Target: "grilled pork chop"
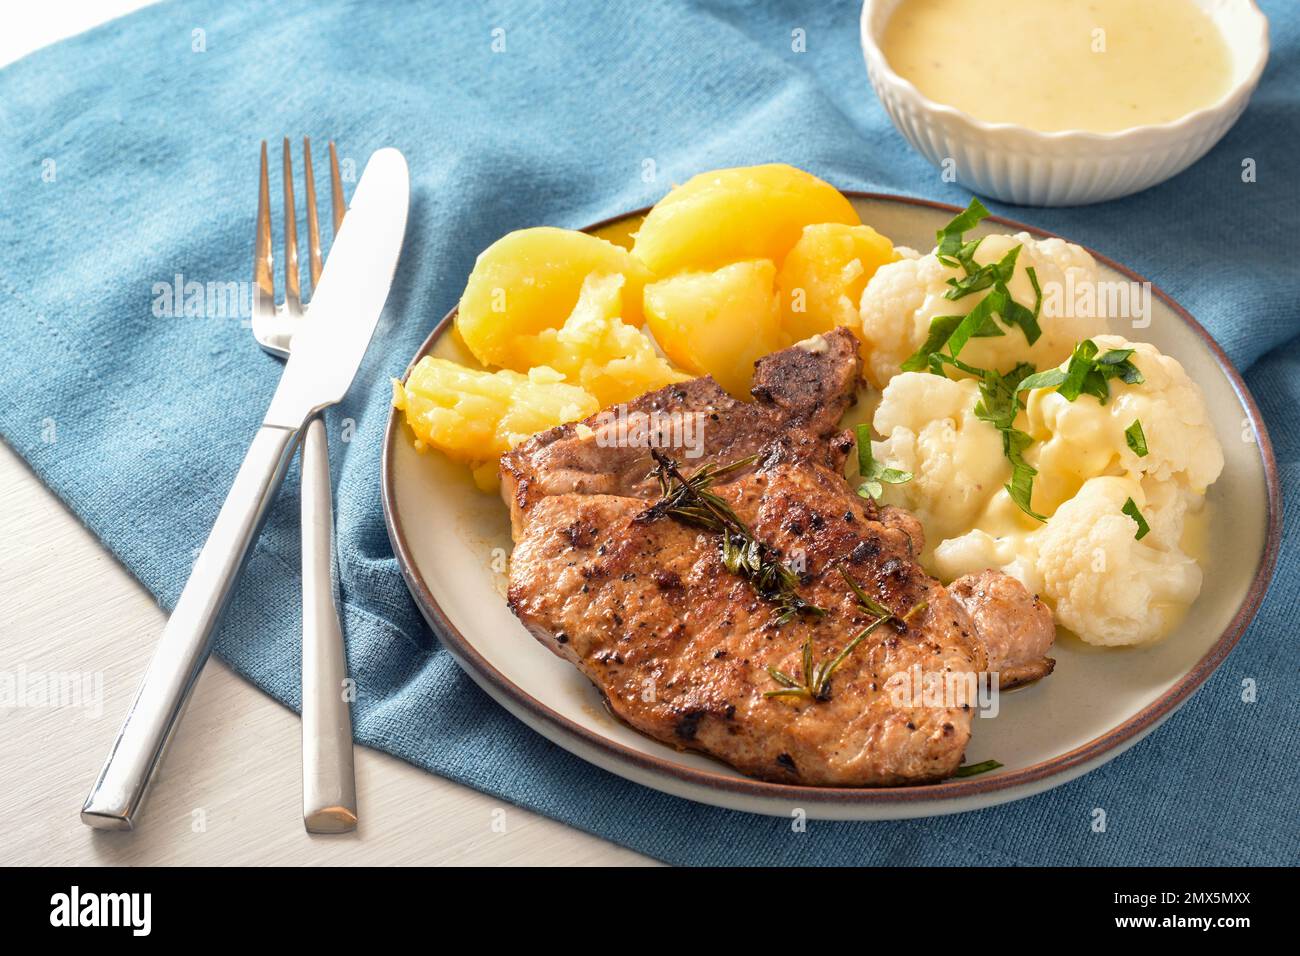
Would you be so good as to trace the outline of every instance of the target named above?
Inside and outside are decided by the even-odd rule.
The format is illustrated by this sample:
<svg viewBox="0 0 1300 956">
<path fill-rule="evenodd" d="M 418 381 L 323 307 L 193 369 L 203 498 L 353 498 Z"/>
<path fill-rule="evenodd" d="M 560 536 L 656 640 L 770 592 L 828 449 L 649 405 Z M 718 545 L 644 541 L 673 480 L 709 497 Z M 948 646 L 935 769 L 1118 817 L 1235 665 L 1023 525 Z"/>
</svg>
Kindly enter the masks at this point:
<svg viewBox="0 0 1300 956">
<path fill-rule="evenodd" d="M 999 674 L 999 688 L 1006 689 L 1035 681 L 1051 673 L 1056 661 L 1046 656 L 1054 641 L 1055 627 L 1051 612 L 1037 595 L 1032 595 L 1018 580 L 996 570 L 987 569 L 960 577 L 949 585 L 949 591 L 968 612 L 988 654 L 990 671 Z"/>
<path fill-rule="evenodd" d="M 633 727 L 673 746 L 710 753 L 755 778 L 818 785 L 898 785 L 946 778 L 959 766 L 971 731 L 971 677 L 988 667 L 988 653 L 970 617 L 979 600 L 965 605 L 921 569 L 915 558 L 922 545 L 920 525 L 910 514 L 857 497 L 842 475 L 854 438 L 836 424 L 852 400 L 860 373 L 857 342 L 848 330 L 838 329 L 758 361 L 752 403 L 736 402 L 707 377 L 653 391 L 629 404 L 627 413 L 701 415 L 704 423 L 698 458 L 670 449 L 684 475 L 754 459 L 724 475 L 711 489 L 770 553 L 800 570 L 797 595 L 823 613 L 789 613 L 723 564 L 719 534 L 688 524 L 652 506 L 661 494 L 649 448 L 611 440 L 608 413 L 537 435 L 502 458 L 501 473 L 516 543 L 510 570 L 509 605 L 540 642 L 579 668 L 604 694 L 612 711 Z M 829 662 L 876 618 L 846 581 L 845 575 L 895 616 L 872 631 L 842 661 L 816 696 L 768 696 L 782 688 L 769 669 L 803 679 L 804 644 L 809 641 L 814 662 Z M 986 614 L 991 625 L 1008 605 L 1002 591 L 1000 604 Z M 942 697 L 923 696 L 937 681 Z"/>
</svg>

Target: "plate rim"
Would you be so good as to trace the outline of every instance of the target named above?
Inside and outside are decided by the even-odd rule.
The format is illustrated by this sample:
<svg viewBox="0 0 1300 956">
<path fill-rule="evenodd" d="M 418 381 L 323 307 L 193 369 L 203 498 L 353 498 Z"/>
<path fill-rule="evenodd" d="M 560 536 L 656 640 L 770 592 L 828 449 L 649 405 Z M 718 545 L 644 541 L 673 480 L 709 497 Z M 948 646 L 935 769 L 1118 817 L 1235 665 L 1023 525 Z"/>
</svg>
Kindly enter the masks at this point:
<svg viewBox="0 0 1300 956">
<path fill-rule="evenodd" d="M 1086 246 L 1081 246 L 1099 262 L 1136 282 L 1150 282 L 1152 292 L 1200 337 L 1231 384 L 1250 421 L 1264 469 L 1267 521 L 1264 552 L 1240 607 L 1214 644 L 1175 685 L 1132 717 L 1079 747 L 1027 767 L 990 776 L 903 787 L 824 787 L 775 783 L 684 766 L 662 757 L 640 752 L 580 725 L 542 703 L 495 668 L 448 618 L 419 572 L 397 516 L 391 447 L 401 424 L 396 409 L 390 407 L 381 449 L 381 499 L 387 533 L 407 588 L 436 636 L 447 645 L 455 661 L 526 711 L 619 762 L 628 762 L 643 770 L 670 776 L 684 783 L 766 800 L 843 805 L 892 805 L 949 801 L 1012 790 L 1060 774 L 1135 742 L 1184 704 L 1229 655 L 1255 616 L 1272 579 L 1280 547 L 1281 529 L 1280 479 L 1270 437 L 1253 395 L 1222 347 L 1192 315 L 1153 281 Z M 958 214 L 962 207 L 929 199 L 859 190 L 839 190 L 845 197 L 921 207 Z M 450 327 L 459 309 L 453 307 L 432 329 L 401 374 L 404 383 L 416 363 L 429 352 Z M 1046 230 L 1001 216 L 989 215 L 986 221 L 1041 238 L 1065 238 Z M 605 218 L 579 230 L 590 233 L 648 213 L 652 207 L 647 206 Z"/>
</svg>

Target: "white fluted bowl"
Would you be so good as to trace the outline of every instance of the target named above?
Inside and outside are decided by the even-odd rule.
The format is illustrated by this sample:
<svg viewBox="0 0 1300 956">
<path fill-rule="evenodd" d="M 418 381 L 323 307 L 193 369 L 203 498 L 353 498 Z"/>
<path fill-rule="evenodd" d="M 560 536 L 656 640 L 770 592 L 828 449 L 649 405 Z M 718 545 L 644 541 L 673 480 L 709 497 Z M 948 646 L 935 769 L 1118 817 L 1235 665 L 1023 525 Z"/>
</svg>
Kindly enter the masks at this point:
<svg viewBox="0 0 1300 956">
<path fill-rule="evenodd" d="M 1232 60 L 1233 81 L 1228 91 L 1215 103 L 1168 123 L 1135 127 L 1107 134 L 1078 130 L 1042 132 L 1014 124 L 985 122 L 953 107 L 932 101 L 890 67 L 879 44 L 887 21 L 900 0 L 864 0 L 861 19 L 862 45 L 870 81 L 895 126 L 929 161 L 942 168 L 949 159 L 957 180 L 974 191 L 1010 203 L 1041 206 L 1083 205 L 1117 198 L 1151 187 L 1184 170 L 1214 146 L 1241 115 L 1257 85 L 1268 56 L 1268 23 L 1253 0 L 1193 0 L 1208 14 L 1223 35 Z"/>
</svg>

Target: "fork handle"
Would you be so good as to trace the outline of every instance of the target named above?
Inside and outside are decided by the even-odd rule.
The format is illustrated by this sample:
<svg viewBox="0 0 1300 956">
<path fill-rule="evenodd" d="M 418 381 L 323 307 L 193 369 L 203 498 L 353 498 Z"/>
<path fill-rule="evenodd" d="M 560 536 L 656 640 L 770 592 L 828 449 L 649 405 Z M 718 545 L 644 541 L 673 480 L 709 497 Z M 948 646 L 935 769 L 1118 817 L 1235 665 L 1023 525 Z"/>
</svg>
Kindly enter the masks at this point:
<svg viewBox="0 0 1300 956">
<path fill-rule="evenodd" d="M 81 810 L 81 821 L 94 828 L 131 830 L 153 777 L 209 653 L 212 637 L 233 587 L 258 536 L 270 504 L 278 490 L 301 430 L 263 425 L 254 438 L 164 630 L 139 689 L 107 759 Z"/>
<path fill-rule="evenodd" d="M 303 822 L 308 833 L 341 833 L 355 829 L 357 814 L 350 708 L 345 690 L 347 673 L 345 648 L 336 599 L 332 496 L 326 429 L 320 415 L 308 421 L 302 447 L 301 509 L 303 612 L 302 673 Z"/>
</svg>

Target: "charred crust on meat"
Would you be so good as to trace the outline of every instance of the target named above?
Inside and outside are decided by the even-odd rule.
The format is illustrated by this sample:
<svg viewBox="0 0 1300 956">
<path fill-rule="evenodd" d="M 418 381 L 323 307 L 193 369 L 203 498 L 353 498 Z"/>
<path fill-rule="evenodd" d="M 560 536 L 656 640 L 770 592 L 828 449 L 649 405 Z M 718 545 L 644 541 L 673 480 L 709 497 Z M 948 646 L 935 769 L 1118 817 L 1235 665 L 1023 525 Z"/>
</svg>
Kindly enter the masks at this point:
<svg viewBox="0 0 1300 956">
<path fill-rule="evenodd" d="M 585 525 L 581 522 L 575 521 L 560 531 L 573 547 L 578 548 L 582 547 L 582 540 L 585 535 L 594 539 L 600 530 L 591 525 Z"/>
<path fill-rule="evenodd" d="M 793 757 L 788 753 L 781 753 L 776 758 L 776 764 L 792 775 L 798 775 L 798 771 Z"/>
<path fill-rule="evenodd" d="M 880 555 L 881 551 L 881 544 L 878 536 L 873 536 L 858 543 L 850 554 L 850 560 L 854 563 L 864 563 Z"/>
<path fill-rule="evenodd" d="M 652 574 L 652 578 L 657 586 L 662 590 L 680 590 L 683 586 L 680 576 L 676 573 L 662 569 L 656 569 Z"/>
<path fill-rule="evenodd" d="M 707 711 L 700 709 L 693 709 L 685 712 L 678 717 L 674 726 L 674 732 L 677 737 L 684 740 L 695 740 L 700 722 L 707 715 Z"/>
<path fill-rule="evenodd" d="M 836 422 L 853 398 L 860 376 L 861 364 L 856 337 L 847 328 L 836 328 L 811 340 L 761 358 L 755 364 L 754 384 L 750 392 L 760 404 L 778 407 L 799 418 L 825 417 Z"/>
</svg>

